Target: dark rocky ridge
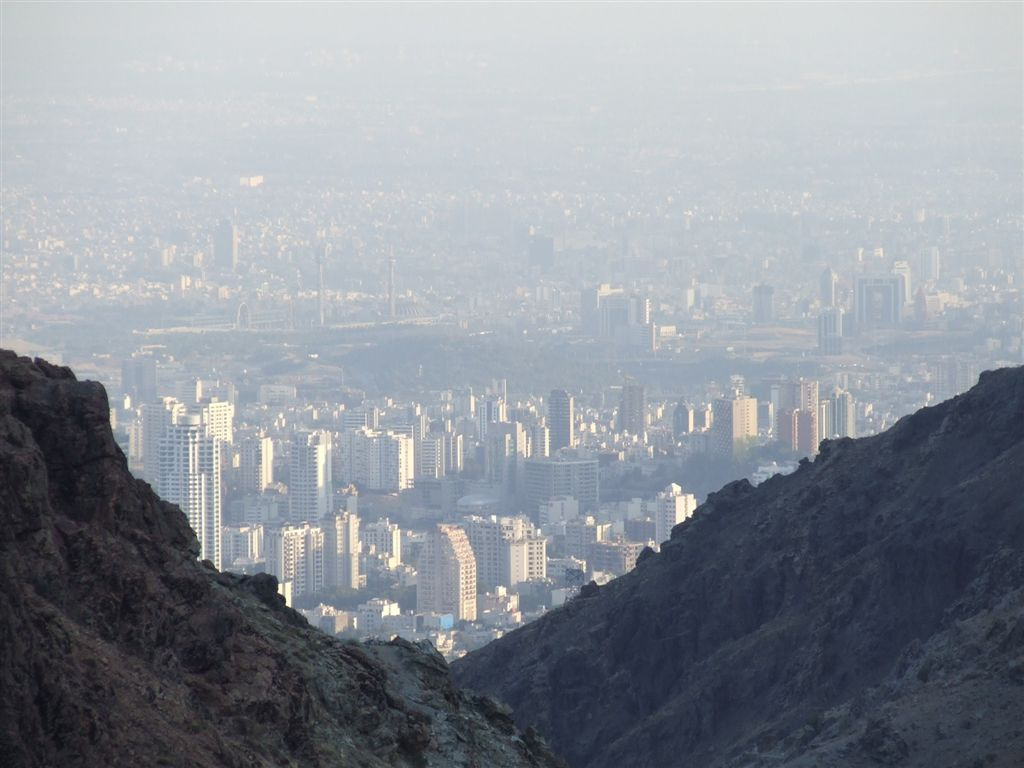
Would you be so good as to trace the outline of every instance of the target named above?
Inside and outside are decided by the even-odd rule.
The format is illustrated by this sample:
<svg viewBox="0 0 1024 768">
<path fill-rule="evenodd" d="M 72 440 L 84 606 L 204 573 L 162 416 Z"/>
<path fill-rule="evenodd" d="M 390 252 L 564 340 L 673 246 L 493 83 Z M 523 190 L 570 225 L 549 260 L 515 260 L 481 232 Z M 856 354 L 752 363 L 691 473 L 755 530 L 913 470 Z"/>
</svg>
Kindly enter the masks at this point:
<svg viewBox="0 0 1024 768">
<path fill-rule="evenodd" d="M 906 418 L 878 437 L 824 443 L 819 457 L 790 476 L 773 478 L 755 489 L 743 480 L 714 493 L 689 522 L 676 527 L 660 554 L 646 557 L 633 572 L 452 664 L 456 681 L 509 703 L 520 726 L 533 725 L 575 766 L 593 768 L 620 766 L 1021 766 L 1024 758 L 1024 367 L 985 373 L 971 392 Z"/>
<path fill-rule="evenodd" d="M 132 478 L 109 430 L 107 397 L 99 384 L 76 381 L 69 370 L 0 352 L 0 766 L 554 766 L 562 764 L 539 740 L 516 729 L 506 711 L 491 700 L 461 692 L 452 685 L 446 665 L 436 653 L 401 642 L 374 645 L 344 644 L 309 627 L 301 616 L 283 606 L 272 577 L 244 578 L 221 574 L 195 560 L 198 545 L 180 510 L 159 500 L 149 486 Z"/>
</svg>

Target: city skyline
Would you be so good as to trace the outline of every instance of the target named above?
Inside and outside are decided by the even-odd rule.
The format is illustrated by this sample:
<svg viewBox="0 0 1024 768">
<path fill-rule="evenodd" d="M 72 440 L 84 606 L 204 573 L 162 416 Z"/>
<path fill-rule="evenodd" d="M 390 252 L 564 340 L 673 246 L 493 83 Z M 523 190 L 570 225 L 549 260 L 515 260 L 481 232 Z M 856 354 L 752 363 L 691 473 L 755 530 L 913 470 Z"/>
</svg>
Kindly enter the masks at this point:
<svg viewBox="0 0 1024 768">
<path fill-rule="evenodd" d="M 3 4 L 1 345 L 66 364 L 108 388 L 113 431 L 132 471 L 181 507 L 200 539 L 200 556 L 227 570 L 275 575 L 288 602 L 331 633 L 428 639 L 448 658 L 458 657 L 631 570 L 646 547 L 655 552 L 713 491 L 741 477 L 758 484 L 817 455 L 821 442 L 882 433 L 905 415 L 967 390 L 984 370 L 1024 362 L 1024 192 L 1021 8 L 1009 3 L 636 5 L 80 4 Z"/>
</svg>

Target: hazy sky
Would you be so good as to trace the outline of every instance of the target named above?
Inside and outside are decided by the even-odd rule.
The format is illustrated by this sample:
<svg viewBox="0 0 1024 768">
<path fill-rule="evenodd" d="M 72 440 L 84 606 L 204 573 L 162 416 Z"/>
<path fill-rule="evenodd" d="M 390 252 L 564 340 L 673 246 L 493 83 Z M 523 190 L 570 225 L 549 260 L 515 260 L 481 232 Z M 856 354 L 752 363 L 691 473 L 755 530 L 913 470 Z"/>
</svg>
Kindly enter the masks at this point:
<svg viewBox="0 0 1024 768">
<path fill-rule="evenodd" d="M 840 79 L 997 68 L 1022 68 L 1023 3 L 797 3 L 537 5 L 490 4 L 124 3 L 50 3 L 5 1 L 2 5 L 4 89 L 11 93 L 43 87 L 104 89 L 161 85 L 133 75 L 158 68 L 179 73 L 175 88 L 249 84 L 248 76 L 271 73 L 290 79 L 314 78 L 316 70 L 376 68 L 410 76 L 439 61 L 455 61 L 455 72 L 485 72 L 486 77 L 555 88 L 578 78 L 606 78 L 613 87 L 617 82 L 694 87 L 757 87 L 787 85 L 823 78 Z M 203 78 L 213 70 L 222 80 Z"/>
</svg>

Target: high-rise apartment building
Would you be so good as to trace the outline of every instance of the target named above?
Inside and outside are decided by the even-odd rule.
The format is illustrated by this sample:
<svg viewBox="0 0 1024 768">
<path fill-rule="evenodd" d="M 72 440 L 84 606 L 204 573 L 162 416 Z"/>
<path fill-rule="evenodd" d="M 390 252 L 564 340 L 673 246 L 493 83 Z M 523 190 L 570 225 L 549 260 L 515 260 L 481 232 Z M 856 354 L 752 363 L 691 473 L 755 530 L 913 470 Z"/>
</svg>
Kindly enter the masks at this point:
<svg viewBox="0 0 1024 768">
<path fill-rule="evenodd" d="M 564 390 L 552 390 L 549 397 L 548 407 L 549 450 L 551 454 L 562 448 L 572 448 L 575 443 L 575 425 L 574 398 Z"/>
<path fill-rule="evenodd" d="M 489 395 L 476 401 L 476 417 L 477 439 L 481 441 L 486 440 L 491 424 L 508 422 L 506 402 L 499 395 Z"/>
<path fill-rule="evenodd" d="M 546 425 L 536 424 L 530 427 L 528 435 L 529 441 L 529 445 L 528 456 L 540 458 L 551 456 L 550 439 L 550 430 Z"/>
<path fill-rule="evenodd" d="M 219 570 L 223 566 L 221 554 L 222 497 L 221 480 L 221 439 L 207 434 L 199 414 L 185 414 L 178 417 L 176 423 L 167 426 L 160 441 L 159 456 L 159 494 L 165 500 L 179 506 L 199 540 L 201 558 L 212 562 Z"/>
<path fill-rule="evenodd" d="M 416 478 L 437 479 L 447 475 L 447 467 L 445 461 L 444 439 L 441 435 L 431 434 L 420 439 L 417 460 L 417 469 Z"/>
<path fill-rule="evenodd" d="M 843 348 L 844 318 L 844 310 L 838 306 L 822 309 L 818 319 L 818 351 L 824 355 L 837 355 L 842 354 Z"/>
<path fill-rule="evenodd" d="M 379 410 L 375 407 L 360 408 L 343 411 L 341 417 L 343 431 L 356 430 L 364 428 L 376 431 L 379 427 Z"/>
<path fill-rule="evenodd" d="M 655 513 L 655 540 L 659 544 L 669 539 L 674 526 L 692 516 L 697 506 L 695 495 L 684 492 L 678 484 L 671 484 L 656 496 Z"/>
<path fill-rule="evenodd" d="M 305 594 L 323 592 L 327 585 L 325 559 L 326 550 L 325 531 L 321 526 L 305 523 L 298 525 L 286 525 L 275 531 L 264 533 L 267 570 L 276 576 L 284 588 L 285 594 L 294 598 Z"/>
<path fill-rule="evenodd" d="M 822 439 L 831 439 L 857 436 L 856 421 L 856 403 L 851 394 L 839 389 L 835 389 L 831 397 L 822 399 L 819 408 L 819 422 Z"/>
<path fill-rule="evenodd" d="M 913 299 L 912 278 L 911 268 L 909 262 L 904 260 L 899 260 L 894 262 L 891 271 L 893 275 L 901 278 L 902 284 L 902 301 L 904 305 L 911 303 Z"/>
<path fill-rule="evenodd" d="M 260 572 L 265 569 L 264 554 L 264 540 L 265 530 L 262 524 L 246 524 L 238 526 L 223 526 L 221 530 L 222 550 L 222 559 L 225 570 L 241 573 L 249 573 Z"/>
<path fill-rule="evenodd" d="M 417 612 L 428 613 L 451 614 L 456 620 L 475 621 L 477 614 L 476 565 L 474 553 L 465 531 L 457 525 L 439 524 L 428 533 L 420 553 L 417 580 Z"/>
<path fill-rule="evenodd" d="M 400 528 L 386 517 L 361 527 L 360 536 L 364 552 L 377 556 L 387 561 L 388 567 L 394 568 L 401 562 L 402 552 L 402 542 Z"/>
<path fill-rule="evenodd" d="M 819 400 L 819 381 L 811 379 L 801 379 L 797 384 L 799 400 L 799 408 L 801 413 L 798 417 L 798 432 L 797 451 L 805 455 L 816 455 L 821 438 L 820 427 L 818 422 Z"/>
<path fill-rule="evenodd" d="M 836 437 L 858 438 L 856 401 L 849 392 L 837 391 L 834 396 L 832 435 Z"/>
<path fill-rule="evenodd" d="M 782 382 L 772 386 L 772 402 L 776 409 L 777 422 L 776 439 L 791 450 L 807 456 L 816 454 L 821 437 L 819 390 L 819 381 L 811 379 L 800 379 L 796 381 Z"/>
<path fill-rule="evenodd" d="M 836 306 L 838 302 L 838 277 L 831 267 L 826 267 L 820 278 L 819 297 L 820 304 L 823 309 L 832 308 Z"/>
<path fill-rule="evenodd" d="M 442 435 L 444 456 L 444 461 L 446 470 L 446 474 L 456 474 L 462 472 L 464 464 L 463 457 L 464 450 L 463 443 L 463 435 L 458 433 L 447 432 Z"/>
<path fill-rule="evenodd" d="M 390 431 L 380 431 L 363 428 L 344 432 L 339 439 L 341 458 L 339 464 L 343 481 L 355 483 L 368 490 L 402 491 L 414 487 L 415 477 L 415 464 L 414 441 L 410 435 Z"/>
<path fill-rule="evenodd" d="M 353 590 L 360 588 L 360 567 L 359 560 L 362 549 L 360 535 L 360 520 L 356 513 L 346 511 L 323 523 L 325 548 L 324 564 L 325 572 L 325 583 L 327 587 L 341 587 Z"/>
<path fill-rule="evenodd" d="M 695 429 L 695 411 L 693 407 L 684 400 L 680 400 L 675 407 L 673 414 L 673 436 L 678 439 L 685 435 L 691 434 Z"/>
<path fill-rule="evenodd" d="M 854 315 L 858 332 L 875 328 L 894 327 L 901 323 L 905 295 L 904 279 L 903 275 L 867 275 L 858 277 L 855 284 Z"/>
<path fill-rule="evenodd" d="M 518 493 L 521 489 L 523 473 L 523 462 L 527 458 L 529 450 L 528 434 L 522 423 L 517 422 L 491 424 L 489 432 L 482 444 L 484 478 L 496 488 L 501 488 L 504 496 L 508 498 Z"/>
<path fill-rule="evenodd" d="M 186 412 L 185 405 L 172 397 L 166 397 L 157 402 L 143 403 L 139 408 L 141 431 L 141 458 L 143 478 L 156 487 L 160 487 L 160 444 L 168 427 L 176 422 L 179 416 Z"/>
<path fill-rule="evenodd" d="M 238 260 L 238 247 L 239 241 L 237 227 L 230 221 L 223 221 L 215 228 L 213 240 L 213 250 L 214 262 L 218 269 L 226 271 L 234 270 L 237 266 Z"/>
<path fill-rule="evenodd" d="M 591 544 L 588 548 L 587 561 L 589 570 L 593 573 L 599 571 L 618 576 L 625 574 L 634 568 L 638 557 L 645 545 L 643 542 L 637 542 L 620 539 L 614 540 L 607 539 Z"/>
<path fill-rule="evenodd" d="M 539 581 L 547 578 L 547 539 L 538 531 L 530 526 L 523 535 L 512 539 L 505 543 L 507 554 L 502 576 L 507 579 L 509 587 L 514 587 L 524 582 L 531 581 Z"/>
<path fill-rule="evenodd" d="M 713 420 L 710 432 L 709 453 L 722 456 L 737 456 L 749 448 L 751 442 L 756 439 L 758 431 L 757 412 L 757 403 L 756 398 L 741 396 L 732 398 L 718 398 L 712 404 Z"/>
<path fill-rule="evenodd" d="M 593 516 L 572 518 L 566 522 L 565 541 L 564 549 L 566 555 L 584 560 L 590 556 L 590 546 L 596 542 L 602 541 L 610 536 L 611 523 L 598 523 Z"/>
<path fill-rule="evenodd" d="M 157 378 L 156 359 L 150 355 L 134 355 L 122 362 L 122 393 L 130 397 L 133 405 L 155 401 L 157 397 Z"/>
<path fill-rule="evenodd" d="M 289 517 L 292 523 L 307 522 L 314 525 L 331 514 L 333 490 L 331 457 L 332 441 L 330 433 L 324 430 L 296 432 L 291 442 L 290 471 L 288 487 Z"/>
<path fill-rule="evenodd" d="M 272 438 L 265 435 L 248 435 L 239 442 L 239 462 L 241 490 L 245 493 L 261 493 L 274 482 L 273 475 L 274 447 Z"/>
<path fill-rule="evenodd" d="M 941 256 L 939 248 L 935 247 L 929 247 L 921 250 L 918 255 L 917 264 L 917 271 L 919 282 L 934 282 L 939 280 L 941 273 Z"/>
<path fill-rule="evenodd" d="M 774 289 L 771 285 L 759 284 L 753 287 L 752 296 L 752 314 L 753 322 L 757 324 L 768 324 L 774 322 L 775 318 L 774 299 Z"/>
<path fill-rule="evenodd" d="M 209 434 L 219 438 L 223 445 L 232 445 L 234 441 L 234 405 L 230 401 L 214 398 L 196 404 L 203 423 Z"/>
<path fill-rule="evenodd" d="M 492 515 L 488 517 L 470 516 L 462 523 L 473 550 L 476 563 L 478 593 L 493 591 L 499 586 L 513 587 L 524 581 L 546 578 L 546 540 L 526 517 L 501 517 Z"/>
<path fill-rule="evenodd" d="M 599 468 L 597 459 L 578 459 L 561 455 L 549 458 L 531 458 L 524 461 L 524 485 L 525 509 L 530 518 L 534 520 L 538 519 L 540 503 L 554 498 L 570 496 L 578 500 L 580 512 L 597 512 L 599 504 Z"/>
<path fill-rule="evenodd" d="M 646 406 L 644 389 L 643 385 L 626 381 L 622 388 L 618 414 L 618 431 L 644 437 L 646 431 Z"/>
</svg>

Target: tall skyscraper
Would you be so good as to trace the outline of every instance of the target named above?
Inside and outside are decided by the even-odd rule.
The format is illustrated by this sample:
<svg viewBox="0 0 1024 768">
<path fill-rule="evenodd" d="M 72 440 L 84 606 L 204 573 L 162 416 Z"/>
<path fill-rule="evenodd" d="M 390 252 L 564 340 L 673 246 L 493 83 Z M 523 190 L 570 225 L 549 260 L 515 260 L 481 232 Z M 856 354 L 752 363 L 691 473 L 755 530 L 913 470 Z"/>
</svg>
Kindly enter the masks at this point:
<svg viewBox="0 0 1024 768">
<path fill-rule="evenodd" d="M 465 519 L 463 525 L 473 550 L 476 563 L 478 593 L 492 591 L 499 586 L 513 587 L 524 581 L 546 578 L 546 540 L 525 516 L 501 517 L 492 515 L 488 517 L 472 516 Z"/>
<path fill-rule="evenodd" d="M 581 511 L 593 513 L 599 510 L 599 468 L 597 459 L 575 459 L 562 456 L 547 458 L 527 459 L 524 463 L 524 483 L 525 509 L 531 520 L 538 520 L 540 512 L 540 504 L 555 498 L 564 497 L 572 497 L 577 500 Z"/>
<path fill-rule="evenodd" d="M 831 267 L 826 267 L 821 276 L 820 281 L 820 291 L 819 300 L 822 308 L 831 308 L 836 306 L 838 298 L 837 294 L 838 278 L 836 274 Z"/>
<path fill-rule="evenodd" d="M 452 614 L 456 620 L 475 621 L 477 616 L 476 585 L 477 580 L 475 556 L 465 531 L 457 525 L 441 524 L 428 532 L 419 556 L 417 584 L 417 612 L 426 613 Z"/>
<path fill-rule="evenodd" d="M 215 398 L 198 403 L 201 420 L 210 435 L 218 437 L 224 445 L 232 445 L 234 441 L 234 406 L 230 401 Z"/>
<path fill-rule="evenodd" d="M 837 355 L 842 354 L 843 344 L 843 332 L 844 312 L 842 308 L 835 306 L 822 309 L 818 319 L 818 351 L 824 355 Z"/>
<path fill-rule="evenodd" d="M 399 526 L 386 517 L 361 527 L 359 535 L 364 551 L 386 559 L 391 567 L 395 567 L 401 562 L 402 554 L 402 541 Z"/>
<path fill-rule="evenodd" d="M 593 516 L 572 518 L 566 522 L 565 544 L 564 549 L 567 555 L 584 560 L 589 557 L 591 545 L 597 542 L 602 541 L 609 537 L 611 532 L 611 523 L 598 523 Z"/>
<path fill-rule="evenodd" d="M 750 442 L 756 439 L 758 431 L 757 416 L 757 400 L 750 397 L 741 396 L 732 398 L 718 398 L 713 403 L 713 421 L 710 433 L 709 451 L 714 454 L 724 456 L 738 456 L 749 447 Z"/>
<path fill-rule="evenodd" d="M 858 438 L 856 401 L 849 392 L 837 392 L 834 397 L 835 403 L 833 411 L 834 421 L 833 432 L 837 437 Z"/>
<path fill-rule="evenodd" d="M 891 327 L 900 325 L 904 301 L 904 278 L 900 275 L 889 275 L 887 276 L 862 276 L 857 278 L 855 286 L 855 319 L 858 332 L 874 328 Z"/>
<path fill-rule="evenodd" d="M 476 408 L 477 439 L 481 441 L 486 439 L 491 424 L 508 422 L 505 399 L 498 395 L 489 395 L 477 401 Z"/>
<path fill-rule="evenodd" d="M 417 458 L 416 479 L 424 478 L 433 479 L 444 477 L 447 473 L 445 461 L 444 438 L 440 435 L 433 434 L 423 437 L 419 442 L 419 448 Z"/>
<path fill-rule="evenodd" d="M 754 285 L 752 297 L 753 310 L 752 312 L 753 322 L 759 324 L 767 324 L 775 321 L 774 298 L 774 287 L 764 284 Z"/>
<path fill-rule="evenodd" d="M 297 433 L 293 436 L 288 488 L 289 508 L 289 517 L 292 523 L 308 522 L 314 525 L 332 513 L 332 497 L 333 491 L 331 457 L 332 442 L 330 433 L 322 430 Z"/>
<path fill-rule="evenodd" d="M 695 428 L 695 411 L 693 407 L 684 400 L 680 400 L 676 406 L 673 413 L 673 434 L 676 439 L 693 432 Z"/>
<path fill-rule="evenodd" d="M 697 506 L 695 495 L 684 492 L 678 484 L 671 484 L 656 496 L 655 524 L 656 542 L 659 544 L 669 539 L 673 527 L 692 516 Z"/>
<path fill-rule="evenodd" d="M 174 398 L 166 397 L 156 402 L 143 403 L 140 407 L 142 474 L 143 478 L 155 487 L 160 487 L 161 442 L 168 427 L 177 421 L 178 416 L 185 413 L 186 406 Z"/>
<path fill-rule="evenodd" d="M 819 411 L 819 425 L 822 439 L 826 438 L 857 437 L 856 422 L 856 403 L 851 394 L 836 388 L 830 398 L 822 399 Z"/>
<path fill-rule="evenodd" d="M 355 512 L 346 511 L 323 523 L 325 535 L 325 586 L 329 588 L 336 586 L 354 590 L 360 588 L 360 574 L 359 559 L 361 551 L 360 528 L 360 519 Z"/>
<path fill-rule="evenodd" d="M 213 240 L 214 262 L 218 269 L 226 271 L 234 270 L 237 266 L 238 260 L 238 234 L 236 226 L 230 221 L 224 220 L 216 227 Z"/>
<path fill-rule="evenodd" d="M 122 362 L 122 392 L 131 398 L 133 406 L 154 401 L 157 397 L 157 374 L 155 358 L 149 355 L 134 355 Z"/>
<path fill-rule="evenodd" d="M 917 272 L 920 282 L 933 282 L 938 281 L 941 275 L 941 253 L 937 247 L 928 247 L 920 251 L 918 255 L 917 266 Z"/>
<path fill-rule="evenodd" d="M 224 569 L 238 573 L 255 573 L 265 571 L 264 546 L 265 527 L 260 524 L 248 524 L 237 526 L 223 526 L 221 530 L 222 550 L 222 558 Z"/>
<path fill-rule="evenodd" d="M 443 436 L 443 446 L 445 457 L 446 472 L 450 474 L 456 474 L 462 471 L 464 466 L 463 457 L 463 435 L 451 432 L 446 432 Z"/>
<path fill-rule="evenodd" d="M 644 436 L 646 431 L 646 406 L 644 389 L 643 385 L 626 381 L 622 388 L 618 417 L 618 428 L 620 432 L 627 432 L 633 435 Z"/>
<path fill-rule="evenodd" d="M 549 449 L 552 454 L 560 448 L 572 448 L 575 442 L 574 398 L 564 390 L 552 390 L 549 397 L 548 406 Z"/>
<path fill-rule="evenodd" d="M 551 456 L 551 436 L 549 427 L 538 424 L 531 427 L 529 431 L 529 449 L 528 453 L 529 457 L 535 457 L 539 458 Z"/>
<path fill-rule="evenodd" d="M 327 585 L 325 560 L 326 546 L 324 529 L 320 526 L 304 523 L 299 525 L 287 525 L 275 531 L 265 533 L 264 540 L 267 570 L 278 578 L 284 590 L 286 598 L 293 598 L 309 593 L 323 592 Z"/>
<path fill-rule="evenodd" d="M 222 568 L 221 548 L 222 500 L 220 463 L 221 443 L 219 438 L 209 435 L 202 424 L 201 416 L 196 413 L 178 416 L 177 423 L 168 425 L 160 442 L 159 494 L 163 499 L 179 506 L 199 540 L 202 559 L 210 560 L 218 569 Z"/>
<path fill-rule="evenodd" d="M 909 262 L 904 260 L 899 260 L 894 262 L 891 270 L 893 275 L 902 279 L 902 301 L 904 305 L 912 303 L 913 298 L 912 279 L 911 268 Z"/>
<path fill-rule="evenodd" d="M 797 451 L 806 455 L 816 455 L 821 438 L 820 427 L 818 422 L 819 400 L 819 381 L 810 379 L 802 379 L 798 382 L 799 404 L 800 414 L 797 422 L 798 430 Z"/>
<path fill-rule="evenodd" d="M 242 439 L 239 446 L 240 479 L 242 491 L 246 493 L 262 493 L 273 481 L 273 463 L 274 459 L 273 440 L 265 435 L 251 435 Z"/>
<path fill-rule="evenodd" d="M 594 336 L 607 335 L 602 310 L 603 300 L 607 297 L 624 293 L 621 288 L 614 288 L 609 284 L 605 283 L 585 290 L 581 292 L 581 320 L 584 332 Z"/>
<path fill-rule="evenodd" d="M 357 483 L 364 488 L 372 490 L 401 491 L 415 487 L 415 461 L 414 440 L 410 435 L 391 431 L 379 431 L 365 428 L 343 431 L 339 441 L 341 456 L 339 464 L 343 482 Z"/>
<path fill-rule="evenodd" d="M 482 442 L 484 478 L 491 484 L 504 487 L 506 494 L 515 490 L 521 462 L 526 458 L 527 448 L 526 431 L 521 423 L 492 423 L 487 436 Z"/>
</svg>

